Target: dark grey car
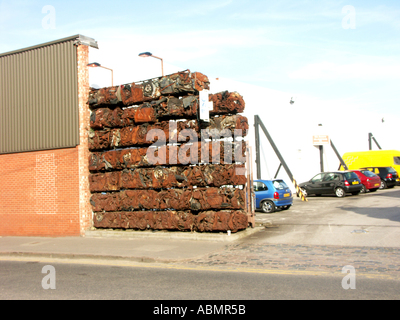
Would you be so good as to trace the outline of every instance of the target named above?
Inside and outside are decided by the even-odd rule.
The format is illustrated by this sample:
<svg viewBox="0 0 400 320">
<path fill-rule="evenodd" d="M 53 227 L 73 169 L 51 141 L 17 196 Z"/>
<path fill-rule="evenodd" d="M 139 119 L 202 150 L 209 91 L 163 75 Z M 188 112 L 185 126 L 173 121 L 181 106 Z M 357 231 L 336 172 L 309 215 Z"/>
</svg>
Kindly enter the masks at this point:
<svg viewBox="0 0 400 320">
<path fill-rule="evenodd" d="M 336 172 L 328 172 L 320 173 L 315 176 L 310 180 L 306 182 L 301 183 L 299 186 L 304 194 L 307 196 L 311 194 L 319 195 L 326 194 L 334 194 L 338 197 L 344 197 L 348 193 L 355 195 L 359 194 L 362 188 L 361 182 L 357 175 L 353 172 L 349 171 L 340 171 Z"/>
</svg>

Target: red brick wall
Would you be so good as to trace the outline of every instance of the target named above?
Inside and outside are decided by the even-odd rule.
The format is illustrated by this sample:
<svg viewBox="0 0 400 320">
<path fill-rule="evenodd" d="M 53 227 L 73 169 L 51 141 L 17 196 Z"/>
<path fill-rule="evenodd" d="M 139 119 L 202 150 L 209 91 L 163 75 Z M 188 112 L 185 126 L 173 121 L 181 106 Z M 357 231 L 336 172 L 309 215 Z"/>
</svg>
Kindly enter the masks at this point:
<svg viewBox="0 0 400 320">
<path fill-rule="evenodd" d="M 74 236 L 80 234 L 79 208 L 79 177 L 78 148 L 70 148 L 54 150 L 0 155 L 0 204 L 0 235 L 7 236 L 11 235 L 30 236 Z"/>
</svg>

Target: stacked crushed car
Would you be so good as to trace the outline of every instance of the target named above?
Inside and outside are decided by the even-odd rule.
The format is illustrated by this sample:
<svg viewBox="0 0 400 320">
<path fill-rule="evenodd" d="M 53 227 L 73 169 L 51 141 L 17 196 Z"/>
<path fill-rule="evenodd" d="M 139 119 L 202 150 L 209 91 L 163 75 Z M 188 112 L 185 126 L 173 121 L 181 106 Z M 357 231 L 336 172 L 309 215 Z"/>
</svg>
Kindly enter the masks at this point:
<svg viewBox="0 0 400 320">
<path fill-rule="evenodd" d="M 243 99 L 237 92 L 224 92 L 209 95 L 209 99 L 213 104 L 208 122 L 199 119 L 200 91 L 209 89 L 209 79 L 202 73 L 186 71 L 142 82 L 91 90 L 89 95 L 88 104 L 91 110 L 89 142 L 89 159 L 91 203 L 94 214 L 94 227 L 117 229 L 195 231 L 201 232 L 228 231 L 236 232 L 248 228 L 248 219 L 245 211 L 246 195 L 244 187 L 246 183 L 245 168 L 245 145 L 242 139 L 248 134 L 248 119 L 241 115 L 245 106 Z M 235 138 L 222 139 L 230 136 Z"/>
</svg>

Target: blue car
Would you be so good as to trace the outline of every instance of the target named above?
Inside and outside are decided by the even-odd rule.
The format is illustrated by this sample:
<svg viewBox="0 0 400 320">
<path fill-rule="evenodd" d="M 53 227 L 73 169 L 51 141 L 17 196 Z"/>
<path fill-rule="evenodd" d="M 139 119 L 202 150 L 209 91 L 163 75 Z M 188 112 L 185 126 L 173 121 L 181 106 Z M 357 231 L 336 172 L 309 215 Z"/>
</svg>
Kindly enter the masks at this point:
<svg viewBox="0 0 400 320">
<path fill-rule="evenodd" d="M 253 187 L 255 192 L 256 200 L 256 208 L 261 210 L 265 213 L 272 213 L 278 208 L 285 210 L 289 209 L 293 203 L 293 198 L 292 193 L 290 189 L 283 180 L 276 179 L 274 180 L 254 180 Z"/>
</svg>

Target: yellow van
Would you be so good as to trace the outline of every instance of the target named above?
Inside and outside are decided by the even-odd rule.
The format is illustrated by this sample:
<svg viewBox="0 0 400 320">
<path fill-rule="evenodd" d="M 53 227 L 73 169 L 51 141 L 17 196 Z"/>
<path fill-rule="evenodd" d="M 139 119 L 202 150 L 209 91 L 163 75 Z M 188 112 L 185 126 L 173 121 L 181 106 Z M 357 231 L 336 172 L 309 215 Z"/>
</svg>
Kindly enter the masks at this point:
<svg viewBox="0 0 400 320">
<path fill-rule="evenodd" d="M 357 152 L 353 152 L 345 153 L 342 157 L 349 170 L 359 169 L 365 167 L 393 167 L 397 172 L 400 177 L 400 151 L 394 150 L 370 150 L 372 151 Z M 340 166 L 340 170 L 344 170 L 342 166 Z"/>
</svg>

